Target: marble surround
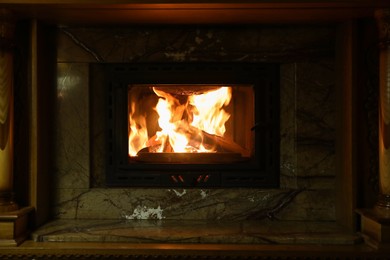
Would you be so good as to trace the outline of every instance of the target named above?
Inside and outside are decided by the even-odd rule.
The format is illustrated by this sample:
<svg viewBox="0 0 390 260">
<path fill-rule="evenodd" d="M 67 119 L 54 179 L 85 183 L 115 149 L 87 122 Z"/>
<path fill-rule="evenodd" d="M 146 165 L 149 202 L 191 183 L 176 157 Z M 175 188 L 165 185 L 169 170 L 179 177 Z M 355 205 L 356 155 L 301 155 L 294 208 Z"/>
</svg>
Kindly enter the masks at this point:
<svg viewBox="0 0 390 260">
<path fill-rule="evenodd" d="M 335 116 L 337 112 L 335 105 L 335 58 L 334 49 L 335 29 L 332 25 L 296 26 L 243 26 L 237 27 L 156 26 L 107 28 L 103 27 L 65 27 L 57 29 L 57 90 L 54 126 L 53 179 L 52 216 L 59 221 L 107 220 L 120 221 L 144 220 L 219 221 L 246 221 L 272 219 L 281 224 L 290 221 L 313 221 L 317 223 L 335 222 Z M 158 61 L 177 62 L 190 61 L 277 62 L 281 64 L 280 78 L 281 82 L 281 148 L 280 163 L 281 181 L 279 189 L 185 189 L 105 188 L 101 175 L 103 163 L 91 163 L 91 157 L 100 151 L 91 148 L 102 133 L 95 133 L 91 136 L 90 115 L 90 97 L 89 64 L 99 62 L 154 62 Z"/>
<path fill-rule="evenodd" d="M 174 220 L 140 220 L 136 221 L 120 220 L 64 220 L 60 219 L 49 223 L 43 228 L 33 234 L 33 240 L 41 242 L 59 242 L 63 241 L 74 242 L 82 241 L 95 242 L 116 242 L 139 243 L 200 243 L 215 244 L 219 243 L 250 244 L 293 244 L 350 245 L 362 242 L 362 238 L 358 235 L 348 231 L 333 222 L 294 222 L 293 226 L 290 221 L 269 221 L 271 220 L 238 222 L 226 221 L 214 222 L 216 221 L 205 221 L 201 222 L 192 220 L 180 221 L 180 225 Z"/>
</svg>

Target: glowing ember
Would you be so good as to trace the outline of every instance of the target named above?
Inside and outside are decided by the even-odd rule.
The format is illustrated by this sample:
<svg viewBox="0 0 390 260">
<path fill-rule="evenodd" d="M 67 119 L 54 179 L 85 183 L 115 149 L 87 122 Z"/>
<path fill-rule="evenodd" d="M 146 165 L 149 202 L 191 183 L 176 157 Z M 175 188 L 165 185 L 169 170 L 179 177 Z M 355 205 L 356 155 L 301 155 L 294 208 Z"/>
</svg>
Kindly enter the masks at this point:
<svg viewBox="0 0 390 260">
<path fill-rule="evenodd" d="M 155 109 L 158 115 L 158 129 L 153 132 L 148 129 L 145 116 L 135 112 L 136 108 L 137 96 L 131 100 L 131 108 L 129 114 L 129 156 L 135 156 L 142 150 L 147 147 L 147 152 L 166 152 L 185 153 L 216 152 L 215 148 L 226 130 L 225 124 L 231 116 L 223 108 L 229 104 L 232 97 L 232 87 L 211 88 L 200 93 L 195 93 L 188 95 L 183 95 L 179 93 L 173 93 L 163 87 L 153 87 L 153 92 L 157 95 L 158 99 Z"/>
</svg>

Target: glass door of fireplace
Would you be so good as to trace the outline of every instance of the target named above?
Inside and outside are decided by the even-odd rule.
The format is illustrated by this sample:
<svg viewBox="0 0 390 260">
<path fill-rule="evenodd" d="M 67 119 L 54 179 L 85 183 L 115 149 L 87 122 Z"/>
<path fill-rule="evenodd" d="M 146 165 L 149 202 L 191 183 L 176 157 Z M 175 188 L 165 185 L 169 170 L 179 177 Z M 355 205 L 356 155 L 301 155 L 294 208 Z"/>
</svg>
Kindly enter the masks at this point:
<svg viewBox="0 0 390 260">
<path fill-rule="evenodd" d="M 218 85 L 213 84 L 132 84 L 128 86 L 128 145 L 129 163 L 139 163 L 206 164 L 233 163 L 250 159 L 254 152 L 254 135 L 253 128 L 255 124 L 254 95 L 253 85 L 245 84 Z"/>
</svg>

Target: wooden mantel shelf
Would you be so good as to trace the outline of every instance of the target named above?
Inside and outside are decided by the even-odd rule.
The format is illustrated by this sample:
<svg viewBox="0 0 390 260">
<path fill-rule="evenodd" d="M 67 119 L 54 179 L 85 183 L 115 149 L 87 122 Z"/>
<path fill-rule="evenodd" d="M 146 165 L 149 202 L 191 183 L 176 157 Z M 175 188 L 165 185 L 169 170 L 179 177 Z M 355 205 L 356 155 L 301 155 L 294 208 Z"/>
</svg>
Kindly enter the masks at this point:
<svg viewBox="0 0 390 260">
<path fill-rule="evenodd" d="M 40 243 L 27 241 L 18 248 L 4 248 L 0 249 L 0 256 L 3 255 L 7 259 L 45 259 L 49 256 L 54 259 L 114 259 L 123 259 L 120 257 L 143 259 L 207 259 L 239 259 L 243 258 L 258 259 L 336 259 L 354 258 L 388 259 L 389 254 L 389 250 L 383 250 L 377 251 L 365 245 L 346 246 L 302 245 L 255 245 L 211 244 L 139 244 L 117 243 Z"/>
<path fill-rule="evenodd" d="M 0 0 L 0 7 L 4 7 L 14 11 L 20 18 L 35 18 L 52 23 L 61 24 L 123 24 L 140 23 L 145 24 L 160 23 L 171 24 L 175 23 L 196 24 L 224 24 L 228 23 L 241 24 L 268 23 L 288 23 L 340 21 L 363 17 L 372 17 L 376 9 L 390 8 L 390 1 L 384 0 L 347 0 L 343 1 L 331 0 L 318 1 L 314 0 L 289 1 L 285 0 L 249 0 L 245 1 L 229 0 L 222 1 L 192 0 L 147 0 L 143 1 L 135 0 L 102 0 L 98 1 L 84 0 Z"/>
</svg>

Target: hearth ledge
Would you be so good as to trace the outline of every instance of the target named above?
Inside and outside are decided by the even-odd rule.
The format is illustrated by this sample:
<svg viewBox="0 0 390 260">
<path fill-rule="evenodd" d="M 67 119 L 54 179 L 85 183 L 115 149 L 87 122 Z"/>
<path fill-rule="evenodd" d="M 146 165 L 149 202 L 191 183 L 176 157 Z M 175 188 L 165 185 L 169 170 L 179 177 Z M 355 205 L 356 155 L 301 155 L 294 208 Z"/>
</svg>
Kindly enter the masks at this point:
<svg viewBox="0 0 390 260">
<path fill-rule="evenodd" d="M 208 244 L 245 244 L 294 245 L 298 244 L 315 245 L 354 245 L 364 242 L 358 234 L 351 232 L 334 222 L 281 221 L 262 220 L 258 221 L 210 221 L 188 220 L 55 220 L 44 225 L 31 234 L 34 242 L 102 242 L 153 243 Z"/>
</svg>

